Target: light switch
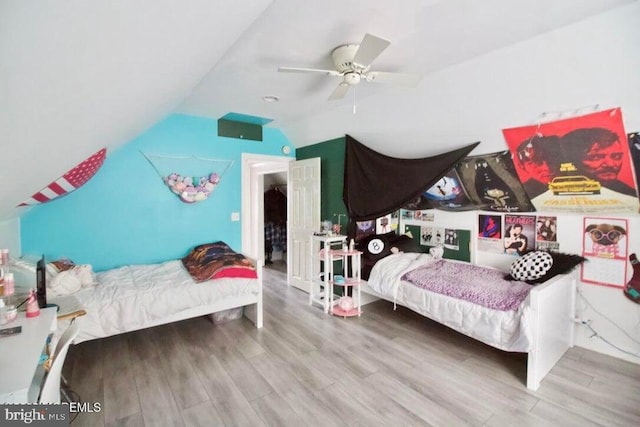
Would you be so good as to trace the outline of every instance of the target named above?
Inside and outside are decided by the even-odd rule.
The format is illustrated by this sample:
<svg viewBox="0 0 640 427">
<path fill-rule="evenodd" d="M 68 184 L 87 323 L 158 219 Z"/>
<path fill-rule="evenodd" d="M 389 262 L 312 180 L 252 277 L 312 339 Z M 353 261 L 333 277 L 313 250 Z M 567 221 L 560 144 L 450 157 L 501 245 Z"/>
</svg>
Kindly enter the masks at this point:
<svg viewBox="0 0 640 427">
<path fill-rule="evenodd" d="M 240 213 L 238 212 L 232 212 L 231 215 L 231 221 L 239 221 L 240 219 Z"/>
</svg>

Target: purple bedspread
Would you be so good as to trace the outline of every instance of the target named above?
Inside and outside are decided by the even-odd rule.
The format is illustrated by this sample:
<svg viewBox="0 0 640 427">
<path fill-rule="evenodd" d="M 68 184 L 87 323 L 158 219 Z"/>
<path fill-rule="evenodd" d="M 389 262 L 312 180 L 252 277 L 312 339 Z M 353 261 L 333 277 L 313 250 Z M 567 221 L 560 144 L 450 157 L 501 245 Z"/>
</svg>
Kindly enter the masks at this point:
<svg viewBox="0 0 640 427">
<path fill-rule="evenodd" d="M 503 311 L 516 310 L 531 290 L 531 285 L 517 281 L 508 281 L 503 279 L 504 273 L 500 271 L 468 264 L 448 262 L 443 260 L 439 260 L 430 264 L 419 267 L 404 274 L 402 279 L 424 289 L 467 301 L 493 309 Z"/>
</svg>

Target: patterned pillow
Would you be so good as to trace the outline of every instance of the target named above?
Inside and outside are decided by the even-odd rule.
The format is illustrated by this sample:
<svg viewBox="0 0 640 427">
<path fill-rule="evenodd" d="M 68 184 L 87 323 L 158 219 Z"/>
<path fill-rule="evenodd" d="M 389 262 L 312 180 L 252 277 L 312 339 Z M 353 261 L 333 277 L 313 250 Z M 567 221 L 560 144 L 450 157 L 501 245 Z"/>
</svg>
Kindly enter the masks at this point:
<svg viewBox="0 0 640 427">
<path fill-rule="evenodd" d="M 513 278 L 520 281 L 529 281 L 538 279 L 546 275 L 553 265 L 553 259 L 549 253 L 540 251 L 532 251 L 518 258 L 511 266 L 510 273 Z"/>
</svg>

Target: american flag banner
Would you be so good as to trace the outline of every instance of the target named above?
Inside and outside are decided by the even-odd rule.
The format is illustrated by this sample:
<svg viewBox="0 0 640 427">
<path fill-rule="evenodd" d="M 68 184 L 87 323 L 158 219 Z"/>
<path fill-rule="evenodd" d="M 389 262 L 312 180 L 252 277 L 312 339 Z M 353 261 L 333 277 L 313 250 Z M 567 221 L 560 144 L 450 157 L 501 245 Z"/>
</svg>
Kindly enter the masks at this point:
<svg viewBox="0 0 640 427">
<path fill-rule="evenodd" d="M 44 203 L 69 193 L 82 186 L 93 177 L 103 164 L 106 156 L 106 148 L 103 148 L 77 165 L 62 176 L 48 185 L 25 201 L 18 205 L 18 207 Z"/>
</svg>

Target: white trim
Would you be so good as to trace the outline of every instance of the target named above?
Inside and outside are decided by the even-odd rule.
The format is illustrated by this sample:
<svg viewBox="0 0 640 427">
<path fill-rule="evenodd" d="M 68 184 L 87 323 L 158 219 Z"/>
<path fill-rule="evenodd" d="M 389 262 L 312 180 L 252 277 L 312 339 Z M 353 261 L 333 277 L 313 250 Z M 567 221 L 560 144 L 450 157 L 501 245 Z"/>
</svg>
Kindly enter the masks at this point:
<svg viewBox="0 0 640 427">
<path fill-rule="evenodd" d="M 241 170 L 241 197 L 242 201 L 241 208 L 242 252 L 264 262 L 263 218 L 263 176 L 270 173 L 287 172 L 287 185 L 289 181 L 289 163 L 296 159 L 291 157 L 242 153 L 241 158 L 242 165 Z"/>
</svg>

